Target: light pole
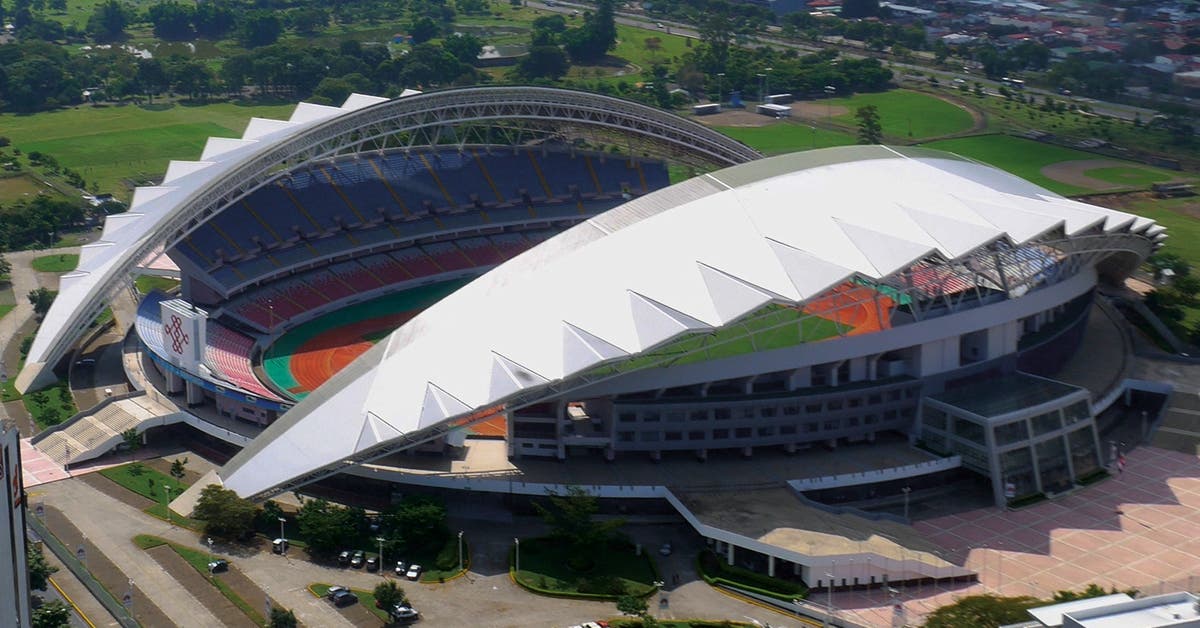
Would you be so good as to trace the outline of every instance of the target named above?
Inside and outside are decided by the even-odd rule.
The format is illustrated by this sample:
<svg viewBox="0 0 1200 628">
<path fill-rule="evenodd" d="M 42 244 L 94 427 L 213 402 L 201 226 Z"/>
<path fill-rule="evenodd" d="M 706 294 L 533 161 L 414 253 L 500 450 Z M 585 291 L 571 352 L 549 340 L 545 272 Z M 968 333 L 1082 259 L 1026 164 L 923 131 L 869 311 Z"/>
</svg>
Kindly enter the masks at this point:
<svg viewBox="0 0 1200 628">
<path fill-rule="evenodd" d="M 281 541 L 280 554 L 286 554 L 287 548 L 287 542 L 286 538 L 285 529 L 286 518 L 281 516 L 277 518 L 280 524 L 280 537 Z"/>
<path fill-rule="evenodd" d="M 910 486 L 906 486 L 901 489 L 904 496 L 904 519 L 907 521 L 909 518 L 909 495 L 912 490 Z"/>
<path fill-rule="evenodd" d="M 170 507 L 169 505 L 170 501 L 170 495 L 171 485 L 163 483 L 165 494 L 165 504 L 166 512 L 170 526 L 174 529 L 174 525 Z"/>
<path fill-rule="evenodd" d="M 718 80 L 718 84 L 717 103 L 720 104 L 723 102 L 723 79 L 725 76 L 725 72 L 717 73 Z"/>
<path fill-rule="evenodd" d="M 518 537 L 514 537 L 515 549 L 515 572 L 514 576 L 519 577 L 520 565 L 520 542 Z"/>
<path fill-rule="evenodd" d="M 824 626 L 828 627 L 832 625 L 833 609 L 832 595 L 835 577 L 833 573 L 833 569 L 836 563 L 832 561 L 831 566 L 831 571 L 824 574 L 828 578 L 827 597 L 827 608 Z"/>
<path fill-rule="evenodd" d="M 773 69 L 772 67 L 768 67 L 764 69 L 764 85 L 763 89 L 764 93 L 763 95 L 764 101 L 769 94 L 769 74 Z"/>
<path fill-rule="evenodd" d="M 210 564 L 215 561 L 215 556 L 213 552 L 213 548 L 214 542 L 211 537 L 207 537 L 206 540 L 210 553 Z M 212 568 L 210 566 L 210 580 L 215 579 L 215 575 Z"/>
<path fill-rule="evenodd" d="M 660 599 L 659 604 L 661 609 L 665 604 L 666 598 L 664 592 L 663 594 L 662 588 L 666 583 L 662 581 L 655 581 L 652 583 L 658 591 Z"/>
<path fill-rule="evenodd" d="M 463 535 L 463 531 L 459 531 L 457 536 L 458 538 L 458 570 L 460 574 L 463 570 L 463 553 L 462 549 Z"/>
<path fill-rule="evenodd" d="M 381 576 L 386 578 L 386 569 L 384 568 L 383 551 L 383 544 L 385 540 L 382 536 L 376 539 L 379 545 L 378 564 L 378 569 Z"/>
<path fill-rule="evenodd" d="M 792 601 L 796 615 L 798 621 L 803 623 L 801 612 L 801 600 L 795 597 Z"/>
<path fill-rule="evenodd" d="M 837 91 L 837 87 L 830 85 L 826 85 L 824 89 L 827 99 L 832 99 Z M 832 103 L 827 101 L 827 118 L 832 118 Z"/>
</svg>

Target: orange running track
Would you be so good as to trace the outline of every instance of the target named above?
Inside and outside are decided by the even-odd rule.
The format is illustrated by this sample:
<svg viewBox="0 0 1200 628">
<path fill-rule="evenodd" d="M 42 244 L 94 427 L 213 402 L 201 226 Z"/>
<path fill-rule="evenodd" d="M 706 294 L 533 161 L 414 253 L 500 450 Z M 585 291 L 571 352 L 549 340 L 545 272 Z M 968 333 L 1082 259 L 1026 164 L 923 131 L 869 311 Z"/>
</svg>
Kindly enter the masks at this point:
<svg viewBox="0 0 1200 628">
<path fill-rule="evenodd" d="M 890 327 L 890 310 L 896 305 L 893 299 L 870 288 L 847 282 L 837 286 L 824 296 L 805 305 L 803 311 L 853 328 L 847 335 L 854 335 L 879 331 Z"/>
<path fill-rule="evenodd" d="M 292 392 L 312 392 L 359 356 L 371 348 L 374 343 L 370 339 L 392 331 L 417 314 L 417 310 L 369 319 L 320 333 L 301 345 L 291 357 L 289 363 L 291 374 L 299 385 Z"/>
</svg>

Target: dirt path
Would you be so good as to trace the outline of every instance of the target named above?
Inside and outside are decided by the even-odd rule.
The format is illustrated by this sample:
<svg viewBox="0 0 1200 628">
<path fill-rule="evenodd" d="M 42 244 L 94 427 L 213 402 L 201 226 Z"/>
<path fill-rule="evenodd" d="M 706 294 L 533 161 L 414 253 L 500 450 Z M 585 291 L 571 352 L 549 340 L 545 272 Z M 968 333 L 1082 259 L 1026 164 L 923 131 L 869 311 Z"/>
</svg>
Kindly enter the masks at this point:
<svg viewBox="0 0 1200 628">
<path fill-rule="evenodd" d="M 1098 191 L 1111 191 L 1118 190 L 1128 187 L 1088 176 L 1084 173 L 1093 169 L 1128 167 L 1127 163 L 1104 159 L 1089 159 L 1087 160 L 1076 160 L 1060 162 L 1043 167 L 1040 171 L 1044 176 L 1066 184 Z"/>
</svg>

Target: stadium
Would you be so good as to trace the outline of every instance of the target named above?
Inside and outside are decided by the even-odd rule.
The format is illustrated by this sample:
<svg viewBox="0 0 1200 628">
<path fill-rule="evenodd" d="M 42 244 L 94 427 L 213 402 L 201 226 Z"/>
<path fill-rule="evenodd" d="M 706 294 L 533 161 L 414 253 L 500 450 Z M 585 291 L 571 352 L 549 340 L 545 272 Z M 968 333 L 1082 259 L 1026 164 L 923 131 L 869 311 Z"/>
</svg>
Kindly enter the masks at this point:
<svg viewBox="0 0 1200 628">
<path fill-rule="evenodd" d="M 142 431 L 178 421 L 244 448 L 211 479 L 259 500 L 320 481 L 531 495 L 578 484 L 605 498 L 666 501 L 734 564 L 735 551 L 771 575 L 784 569 L 816 587 L 837 563 L 859 566 L 838 584 L 968 577 L 894 517 L 863 524 L 859 539 L 805 496 L 833 488 L 920 481 L 973 483 L 995 505 L 1076 486 L 1107 464 L 1094 419 L 1115 394 L 1053 379 L 1086 340 L 1098 284 L 1119 281 L 1160 245 L 1164 230 L 1151 220 L 1066 199 L 999 170 L 946 153 L 910 147 L 858 146 L 767 157 L 685 118 L 627 101 L 561 89 L 498 87 L 458 89 L 384 99 L 354 94 L 341 108 L 301 103 L 289 121 L 253 120 L 241 139 L 211 138 L 198 162 L 172 162 L 161 185 L 137 189 L 129 213 L 109 217 L 101 241 L 84 247 L 78 270 L 66 276 L 16 384 L 23 390 L 49 383 L 89 324 L 109 305 L 132 332 L 149 398 L 175 409 L 153 412 L 136 394 L 34 441 L 40 450 L 71 465 L 108 451 L 127 425 Z M 129 279 L 136 273 L 178 275 L 179 291 L 133 297 Z M 729 516 L 734 511 L 762 514 L 756 523 Z"/>
</svg>

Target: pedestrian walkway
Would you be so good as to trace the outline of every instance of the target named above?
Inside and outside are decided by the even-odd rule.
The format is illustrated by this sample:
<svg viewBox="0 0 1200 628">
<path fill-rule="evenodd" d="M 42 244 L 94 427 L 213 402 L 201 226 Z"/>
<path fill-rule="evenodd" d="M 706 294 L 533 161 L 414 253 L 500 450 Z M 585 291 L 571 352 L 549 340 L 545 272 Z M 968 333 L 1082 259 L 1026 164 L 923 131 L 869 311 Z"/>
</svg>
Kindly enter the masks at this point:
<svg viewBox="0 0 1200 628">
<path fill-rule="evenodd" d="M 72 477 L 72 474 L 59 463 L 53 460 L 48 456 L 35 448 L 31 443 L 29 438 L 21 438 L 20 443 L 23 482 L 26 490 L 44 484 Z"/>
</svg>

